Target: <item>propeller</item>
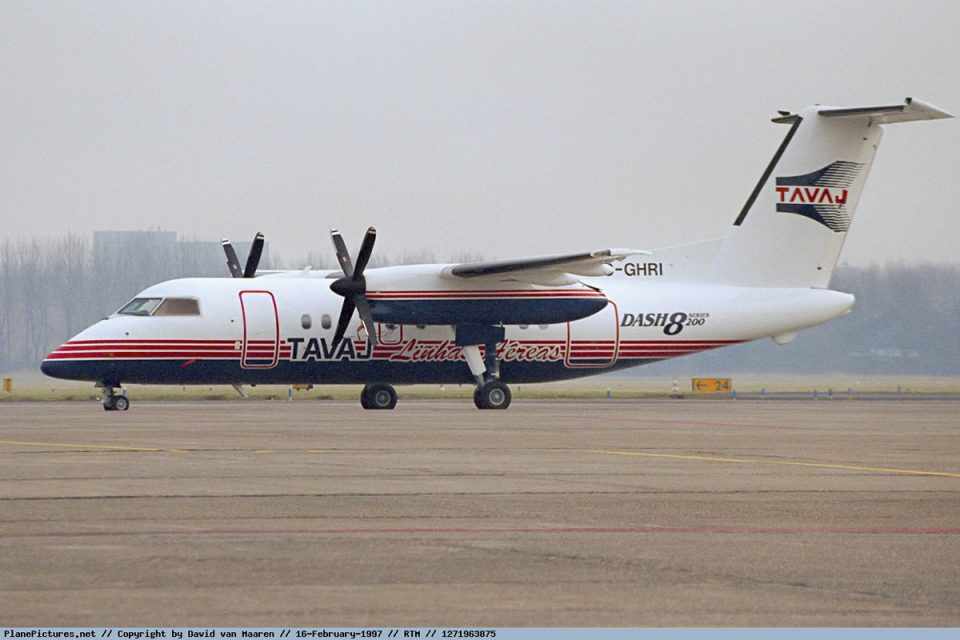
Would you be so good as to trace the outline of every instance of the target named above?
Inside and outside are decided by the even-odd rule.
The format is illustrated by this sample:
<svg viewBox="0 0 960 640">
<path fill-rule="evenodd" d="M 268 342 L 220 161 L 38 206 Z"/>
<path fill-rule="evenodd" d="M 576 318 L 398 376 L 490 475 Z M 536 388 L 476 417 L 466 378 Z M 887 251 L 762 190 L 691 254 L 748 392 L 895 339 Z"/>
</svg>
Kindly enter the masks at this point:
<svg viewBox="0 0 960 640">
<path fill-rule="evenodd" d="M 363 274 L 371 256 L 376 238 L 376 231 L 373 226 L 366 231 L 354 265 L 339 230 L 331 229 L 331 236 L 335 249 L 337 258 L 344 275 L 331 283 L 330 288 L 344 299 L 335 333 L 332 342 L 333 347 L 339 345 L 347 330 L 355 310 L 359 312 L 360 318 L 366 328 L 367 338 L 372 347 L 377 344 L 376 329 L 369 303 L 366 297 L 366 282 Z"/>
<path fill-rule="evenodd" d="M 236 252 L 231 243 L 228 239 L 223 239 L 221 243 L 227 259 L 227 266 L 233 278 L 254 278 L 261 258 L 264 245 L 264 237 L 262 233 L 257 233 L 253 239 L 246 263 L 245 268 L 241 270 L 240 263 Z"/>
</svg>

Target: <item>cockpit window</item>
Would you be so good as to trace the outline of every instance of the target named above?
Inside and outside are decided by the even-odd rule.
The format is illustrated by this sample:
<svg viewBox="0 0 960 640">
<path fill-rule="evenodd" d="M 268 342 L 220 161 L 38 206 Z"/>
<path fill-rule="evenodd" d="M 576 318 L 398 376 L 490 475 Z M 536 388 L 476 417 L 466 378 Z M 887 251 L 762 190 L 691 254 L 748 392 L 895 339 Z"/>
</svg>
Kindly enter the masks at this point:
<svg viewBox="0 0 960 640">
<path fill-rule="evenodd" d="M 117 313 L 121 315 L 152 316 L 196 316 L 200 315 L 198 299 L 192 298 L 174 298 L 136 298 L 120 309 Z"/>
<path fill-rule="evenodd" d="M 198 300 L 193 298 L 165 298 L 152 314 L 156 316 L 196 316 L 200 315 Z"/>
<path fill-rule="evenodd" d="M 119 310 L 117 314 L 125 315 L 149 316 L 161 304 L 162 298 L 135 298 Z"/>
</svg>

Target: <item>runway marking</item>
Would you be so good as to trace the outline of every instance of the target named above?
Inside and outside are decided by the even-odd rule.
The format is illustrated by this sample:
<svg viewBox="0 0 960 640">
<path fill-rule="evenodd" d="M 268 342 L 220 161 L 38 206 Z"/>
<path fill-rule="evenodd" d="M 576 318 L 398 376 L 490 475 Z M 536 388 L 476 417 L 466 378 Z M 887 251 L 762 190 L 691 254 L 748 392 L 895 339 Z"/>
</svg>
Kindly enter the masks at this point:
<svg viewBox="0 0 960 640">
<path fill-rule="evenodd" d="M 23 446 L 50 447 L 84 449 L 125 451 L 146 452 L 182 452 L 182 450 L 144 447 L 136 447 L 120 445 L 77 444 L 73 443 L 37 442 L 28 441 L 0 440 L 0 444 Z"/>
<path fill-rule="evenodd" d="M 82 450 L 96 450 L 130 452 L 143 452 L 154 453 L 158 452 L 181 453 L 251 453 L 256 455 L 301 453 L 314 454 L 320 453 L 325 454 L 350 453 L 361 451 L 368 453 L 396 453 L 396 451 L 384 449 L 311 449 L 294 448 L 284 449 L 193 448 L 138 447 L 125 445 L 116 445 L 46 442 L 7 440 L 0 440 L 0 445 L 12 445 L 42 447 L 66 448 Z M 453 448 L 448 450 L 458 451 L 462 448 Z M 426 449 L 432 451 L 437 449 L 432 449 Z"/>
<path fill-rule="evenodd" d="M 741 458 L 688 454 L 673 454 L 601 449 L 587 449 L 582 451 L 599 454 L 660 459 L 667 459 L 746 464 L 758 464 L 830 469 L 934 477 L 960 478 L 960 473 L 952 472 L 921 470 L 834 463 L 806 462 L 791 460 L 777 460 L 753 458 Z M 0 445 L 66 448 L 71 449 L 131 452 L 172 453 L 182 454 L 192 452 L 188 449 L 149 447 L 139 447 L 124 445 L 86 444 L 8 440 L 0 440 Z M 249 452 L 256 454 L 299 453 L 337 453 L 335 449 L 293 449 L 287 450 L 265 449 L 256 449 Z"/>
<path fill-rule="evenodd" d="M 156 536 L 236 535 L 348 535 L 379 534 L 383 535 L 508 534 L 540 535 L 545 534 L 623 534 L 646 535 L 650 534 L 769 535 L 799 534 L 832 535 L 960 535 L 960 528 L 954 527 L 764 527 L 707 525 L 701 526 L 579 527 L 575 526 L 561 527 L 348 527 L 305 529 L 244 529 L 222 528 L 200 529 L 148 529 L 136 531 L 74 531 L 42 532 L 26 534 L 0 534 L 0 539 L 43 538 Z"/>
<path fill-rule="evenodd" d="M 645 452 L 591 449 L 587 452 L 624 456 L 684 460 L 730 463 L 779 465 L 784 466 L 798 466 L 816 468 L 874 472 L 909 475 L 960 478 L 960 473 L 881 467 L 847 464 L 810 462 L 748 458 L 735 458 L 716 456 L 651 453 Z"/>
</svg>

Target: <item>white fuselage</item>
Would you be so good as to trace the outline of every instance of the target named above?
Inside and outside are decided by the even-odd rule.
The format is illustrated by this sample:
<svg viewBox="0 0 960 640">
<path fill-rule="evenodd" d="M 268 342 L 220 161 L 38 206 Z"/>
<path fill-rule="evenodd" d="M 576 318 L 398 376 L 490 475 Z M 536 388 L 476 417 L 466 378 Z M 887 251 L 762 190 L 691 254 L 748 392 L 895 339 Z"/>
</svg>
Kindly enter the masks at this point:
<svg viewBox="0 0 960 640">
<path fill-rule="evenodd" d="M 126 382 L 147 384 L 346 383 L 369 382 L 402 383 L 468 382 L 472 379 L 451 325 L 377 323 L 379 338 L 376 348 L 369 349 L 362 324 L 355 316 L 345 339 L 339 346 L 330 343 L 343 299 L 329 289 L 331 279 L 323 272 L 286 272 L 251 278 L 200 278 L 173 280 L 149 287 L 138 298 L 190 298 L 199 301 L 199 315 L 141 316 L 115 314 L 91 326 L 51 353 L 42 366 L 49 375 L 118 385 Z M 468 296 L 599 289 L 609 302 L 600 311 L 580 320 L 551 324 L 509 325 L 497 349 L 501 378 L 506 382 L 538 382 L 590 375 L 766 337 L 789 338 L 793 332 L 848 313 L 855 299 L 850 295 L 821 288 L 765 288 L 663 281 L 625 277 L 584 278 L 574 287 L 523 285 L 453 283 L 443 276 L 443 264 L 368 270 L 368 286 L 373 300 L 378 292 L 411 291 L 404 282 L 416 282 L 416 290 L 429 301 L 431 291 L 458 292 Z"/>
</svg>

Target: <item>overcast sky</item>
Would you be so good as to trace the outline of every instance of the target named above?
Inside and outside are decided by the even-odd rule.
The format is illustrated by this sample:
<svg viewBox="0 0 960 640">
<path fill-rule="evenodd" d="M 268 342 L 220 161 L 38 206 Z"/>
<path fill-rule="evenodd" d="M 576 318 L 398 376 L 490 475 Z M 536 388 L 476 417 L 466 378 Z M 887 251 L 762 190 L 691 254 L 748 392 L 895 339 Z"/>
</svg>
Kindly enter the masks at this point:
<svg viewBox="0 0 960 640">
<path fill-rule="evenodd" d="M 0 4 L 0 238 L 108 229 L 166 229 L 204 240 L 266 233 L 276 256 L 329 250 L 328 227 L 337 226 L 355 247 L 366 225 L 377 225 L 380 249 L 394 254 L 428 249 L 444 256 L 467 250 L 491 258 L 618 246 L 651 248 L 724 235 L 785 132 L 768 120 L 777 108 L 798 109 L 808 104 L 864 105 L 900 102 L 908 94 L 959 113 L 960 5 L 952 2 L 474 2 L 51 2 L 4 0 Z M 889 126 L 841 260 L 852 263 L 958 259 L 960 120 Z"/>
</svg>

